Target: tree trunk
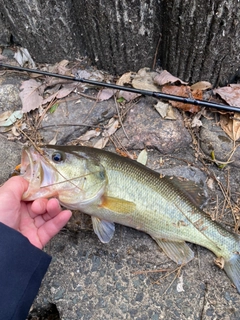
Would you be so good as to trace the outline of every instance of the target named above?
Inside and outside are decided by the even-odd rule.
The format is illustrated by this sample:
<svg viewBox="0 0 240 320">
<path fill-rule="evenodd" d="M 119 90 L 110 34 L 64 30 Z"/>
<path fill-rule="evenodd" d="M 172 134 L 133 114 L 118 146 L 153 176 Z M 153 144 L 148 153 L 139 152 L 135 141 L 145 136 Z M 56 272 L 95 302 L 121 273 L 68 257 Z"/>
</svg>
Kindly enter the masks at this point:
<svg viewBox="0 0 240 320">
<path fill-rule="evenodd" d="M 104 0 L 99 1 L 93 0 L 33 0 L 16 0 L 8 1 L 0 0 L 0 22 L 9 25 L 8 32 L 3 26 L 0 30 L 0 41 L 3 45 L 2 36 L 7 37 L 10 33 L 15 40 L 29 50 L 35 61 L 52 63 L 64 59 L 72 59 L 87 55 L 98 68 L 103 69 L 115 74 L 121 74 L 129 70 L 136 71 L 142 67 L 152 67 L 156 59 L 157 50 L 161 66 L 182 79 L 193 83 L 200 80 L 208 80 L 215 86 L 234 79 L 238 74 L 238 69 L 240 65 L 240 44 L 239 40 L 240 32 L 240 4 L 238 0 L 195 0 L 191 1 L 179 0 L 116 0 L 112 1 Z M 159 46 L 160 33 L 161 41 Z"/>
<path fill-rule="evenodd" d="M 130 70 L 135 71 L 144 66 L 149 67 L 153 67 L 154 57 L 157 49 L 157 45 L 160 34 L 159 15 L 160 17 L 160 6 L 159 1 L 153 0 L 112 0 L 114 1 L 104 0 L 99 1 L 93 0 L 73 0 L 81 31 L 88 55 L 97 66 L 116 74 L 121 74 Z"/>
<path fill-rule="evenodd" d="M 45 0 L 47 1 L 37 0 L 32 1 L 26 0 L 14 0 L 8 1 L 0 0 L 1 13 L 8 22 L 12 37 L 16 43 L 28 49 L 32 56 L 37 62 L 50 63 L 58 62 L 62 59 L 74 59 L 85 53 L 79 34 L 79 29 L 76 23 L 76 17 L 71 0 Z"/>
<path fill-rule="evenodd" d="M 224 83 L 231 79 L 236 73 L 240 65 L 240 9 L 240 5 L 238 0 L 197 0 L 193 1 L 177 0 L 162 0 L 162 13 L 161 17 L 162 31 L 162 39 L 160 55 L 163 67 L 175 75 L 186 81 L 193 82 L 204 80 L 210 81 L 215 86 Z"/>
</svg>

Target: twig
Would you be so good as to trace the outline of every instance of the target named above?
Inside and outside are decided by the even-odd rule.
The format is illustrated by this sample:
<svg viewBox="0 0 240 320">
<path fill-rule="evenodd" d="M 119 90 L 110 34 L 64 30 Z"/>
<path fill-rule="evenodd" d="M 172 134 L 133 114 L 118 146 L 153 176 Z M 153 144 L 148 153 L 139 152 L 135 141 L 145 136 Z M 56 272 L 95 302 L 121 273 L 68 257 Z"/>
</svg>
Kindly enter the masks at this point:
<svg viewBox="0 0 240 320">
<path fill-rule="evenodd" d="M 154 57 L 152 68 L 154 70 L 155 69 L 157 57 L 160 44 L 162 36 L 162 34 L 160 33 L 157 45 L 155 52 Z"/>
<path fill-rule="evenodd" d="M 122 119 L 120 114 L 119 111 L 118 103 L 116 99 L 116 97 L 114 94 L 114 99 L 117 112 L 120 124 L 121 124 L 123 131 L 127 139 L 129 140 L 129 138 L 127 134 L 123 125 Z"/>
<path fill-rule="evenodd" d="M 176 269 L 172 270 L 174 269 L 154 269 L 152 270 L 141 270 L 133 272 L 131 273 L 134 275 L 138 275 L 152 273 L 167 272 L 171 271 L 170 272 L 176 271 Z"/>
</svg>

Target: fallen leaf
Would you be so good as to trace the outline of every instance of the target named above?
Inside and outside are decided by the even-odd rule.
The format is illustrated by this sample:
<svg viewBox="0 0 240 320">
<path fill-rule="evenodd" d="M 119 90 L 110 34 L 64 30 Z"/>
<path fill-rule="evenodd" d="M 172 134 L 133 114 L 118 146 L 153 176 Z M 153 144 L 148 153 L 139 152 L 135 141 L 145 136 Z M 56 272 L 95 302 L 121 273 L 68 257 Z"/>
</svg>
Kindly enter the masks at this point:
<svg viewBox="0 0 240 320">
<path fill-rule="evenodd" d="M 207 185 L 209 189 L 213 190 L 214 188 L 214 180 L 211 178 L 210 177 L 207 181 Z"/>
<path fill-rule="evenodd" d="M 144 148 L 139 154 L 137 160 L 137 162 L 142 163 L 140 164 L 146 165 L 148 156 L 147 152 Z"/>
<path fill-rule="evenodd" d="M 122 98 L 129 102 L 130 101 L 135 99 L 140 96 L 142 95 L 140 94 L 131 92 L 120 90 L 117 94 L 117 95 L 119 98 L 120 99 Z"/>
<path fill-rule="evenodd" d="M 200 119 L 202 115 L 200 111 L 199 113 L 196 114 L 193 119 L 191 125 L 192 128 L 197 127 L 201 127 L 202 125 L 202 123 Z"/>
<path fill-rule="evenodd" d="M 189 86 L 184 86 L 166 85 L 162 87 L 162 92 L 165 93 L 173 95 L 175 95 L 183 97 L 198 99 L 202 99 L 202 93 L 200 90 L 192 91 L 191 91 Z M 171 104 L 173 106 L 180 109 L 194 113 L 198 112 L 200 109 L 200 107 L 192 104 L 186 104 L 182 102 L 173 101 L 169 101 Z"/>
<path fill-rule="evenodd" d="M 161 116 L 164 119 L 172 120 L 176 120 L 177 119 L 173 109 L 171 105 L 167 103 L 161 102 L 163 101 L 157 101 L 159 102 L 155 105 L 154 106 L 157 111 Z"/>
<path fill-rule="evenodd" d="M 19 65 L 23 67 L 26 64 L 24 63 L 28 63 L 31 68 L 35 69 L 36 67 L 36 65 L 27 49 L 22 47 L 17 47 L 17 50 L 15 54 L 14 55 L 15 60 L 19 63 Z"/>
<path fill-rule="evenodd" d="M 171 84 L 176 83 L 187 84 L 187 82 L 185 82 L 169 73 L 167 70 L 163 70 L 162 72 L 157 75 L 154 79 L 154 83 L 158 84 L 158 85 L 162 86 L 166 84 Z"/>
<path fill-rule="evenodd" d="M 94 148 L 103 149 L 106 145 L 109 140 L 109 138 L 107 137 L 103 137 L 101 138 L 94 144 Z"/>
<path fill-rule="evenodd" d="M 84 141 L 89 141 L 91 138 L 99 136 L 101 132 L 97 130 L 90 130 L 88 131 L 77 139 L 77 140 Z"/>
<path fill-rule="evenodd" d="M 137 74 L 132 72 L 126 72 L 128 73 L 124 73 L 117 81 L 116 84 L 122 86 L 123 86 L 127 84 L 131 84 L 132 82 L 133 76 Z"/>
<path fill-rule="evenodd" d="M 208 89 L 212 88 L 212 87 L 211 83 L 210 83 L 206 81 L 201 81 L 199 82 L 198 82 L 194 84 L 191 86 L 191 90 L 203 90 L 203 91 Z"/>
<path fill-rule="evenodd" d="M 3 122 L 7 120 L 12 113 L 12 111 L 8 110 L 10 111 L 6 111 L 1 114 L 0 115 L 0 122 Z"/>
<path fill-rule="evenodd" d="M 107 88 L 102 90 L 101 89 L 98 93 L 97 98 L 99 101 L 104 101 L 108 100 L 115 94 L 116 90 L 111 89 Z"/>
<path fill-rule="evenodd" d="M 155 72 L 151 72 L 149 68 L 143 68 L 138 71 L 138 72 L 134 77 L 132 81 L 132 86 L 137 89 L 146 90 L 150 91 L 159 92 L 160 91 L 159 87 L 154 84 L 154 80 L 153 80 L 157 73 Z"/>
<path fill-rule="evenodd" d="M 10 114 L 8 118 L 0 122 L 0 126 L 2 126 L 6 127 L 11 125 L 17 121 L 17 120 L 22 118 L 23 114 L 21 110 L 17 110 Z"/>
<path fill-rule="evenodd" d="M 40 91 L 41 83 L 40 83 L 33 79 L 28 80 L 23 82 L 21 87 L 19 88 L 22 90 L 19 95 L 22 102 L 22 112 L 25 113 L 29 112 L 37 108 L 41 105 L 43 101 L 43 97 L 40 95 Z"/>
<path fill-rule="evenodd" d="M 111 118 L 109 122 L 108 129 L 103 131 L 102 135 L 104 136 L 108 136 L 108 137 L 112 135 L 117 131 L 119 123 L 119 121 L 114 119 L 115 118 Z"/>
<path fill-rule="evenodd" d="M 234 141 L 235 141 L 239 140 L 240 136 L 240 114 L 238 113 L 234 113 L 234 116 L 232 120 L 232 117 L 231 119 L 229 114 L 224 114 L 226 115 L 221 114 L 220 117 L 220 123 L 221 127 L 228 136 Z"/>
<path fill-rule="evenodd" d="M 67 60 L 64 60 L 60 61 L 57 65 L 57 70 L 59 74 L 66 75 L 71 75 L 71 69 L 67 68 L 66 66 L 68 65 L 69 61 Z"/>
<path fill-rule="evenodd" d="M 240 107 L 240 86 L 238 85 L 232 85 L 228 86 L 219 88 L 213 90 L 214 94 L 219 94 L 221 98 L 227 102 L 228 104 L 236 107 Z"/>
<path fill-rule="evenodd" d="M 59 105 L 60 104 L 56 103 L 54 105 L 53 104 L 49 110 L 49 114 L 50 112 L 51 114 L 55 112 L 57 109 Z"/>
<path fill-rule="evenodd" d="M 117 131 L 119 123 L 119 121 L 114 119 L 115 118 L 111 118 L 109 121 L 108 125 L 107 125 L 105 130 L 102 133 L 102 138 L 101 138 L 95 143 L 94 147 L 97 148 L 101 149 L 104 148 L 109 140 L 109 137 Z"/>
<path fill-rule="evenodd" d="M 12 129 L 12 134 L 17 137 L 21 135 L 21 134 L 18 130 L 16 126 L 13 126 Z"/>
<path fill-rule="evenodd" d="M 76 86 L 76 84 L 73 83 L 69 84 L 63 85 L 61 89 L 57 92 L 56 97 L 56 98 L 61 99 L 69 95 L 71 92 L 75 90 Z"/>
</svg>

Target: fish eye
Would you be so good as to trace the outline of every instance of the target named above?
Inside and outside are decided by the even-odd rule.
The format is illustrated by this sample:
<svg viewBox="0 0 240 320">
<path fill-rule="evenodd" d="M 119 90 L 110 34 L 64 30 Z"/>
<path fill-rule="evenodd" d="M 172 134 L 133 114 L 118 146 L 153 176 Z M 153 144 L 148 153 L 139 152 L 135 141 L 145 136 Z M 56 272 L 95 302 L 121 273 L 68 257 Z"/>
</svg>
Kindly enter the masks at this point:
<svg viewBox="0 0 240 320">
<path fill-rule="evenodd" d="M 55 163 L 59 163 L 63 161 L 64 159 L 65 161 L 65 157 L 64 153 L 60 152 L 54 152 L 52 155 L 52 159 Z"/>
</svg>

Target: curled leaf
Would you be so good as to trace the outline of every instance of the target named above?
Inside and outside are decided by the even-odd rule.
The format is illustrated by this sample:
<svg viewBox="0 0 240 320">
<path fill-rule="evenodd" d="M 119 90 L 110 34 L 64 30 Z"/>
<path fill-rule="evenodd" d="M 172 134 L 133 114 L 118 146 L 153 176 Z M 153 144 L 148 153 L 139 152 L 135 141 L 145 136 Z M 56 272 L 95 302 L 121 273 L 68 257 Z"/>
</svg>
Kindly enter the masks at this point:
<svg viewBox="0 0 240 320">
<path fill-rule="evenodd" d="M 166 85 L 162 88 L 162 92 L 165 93 L 179 96 L 184 97 L 192 98 L 197 99 L 202 99 L 202 92 L 198 90 L 192 91 L 191 90 L 189 86 L 184 86 Z M 200 110 L 199 106 L 196 106 L 192 104 L 186 104 L 182 102 L 172 101 L 170 101 L 171 105 L 177 108 L 194 113 L 198 112 Z"/>
<path fill-rule="evenodd" d="M 100 90 L 97 96 L 97 98 L 99 101 L 103 101 L 108 100 L 115 94 L 116 90 L 111 89 L 107 88 L 106 89 Z"/>
<path fill-rule="evenodd" d="M 83 141 L 89 141 L 91 138 L 99 136 L 101 132 L 98 130 L 90 130 L 88 131 L 84 134 L 78 138 L 78 140 Z"/>
<path fill-rule="evenodd" d="M 161 102 L 163 101 L 157 101 L 159 102 L 155 105 L 154 106 L 157 111 L 161 116 L 163 119 L 172 120 L 176 120 L 176 116 L 174 111 L 171 105 L 167 103 Z"/>
<path fill-rule="evenodd" d="M 191 86 L 191 90 L 204 90 L 202 91 L 212 88 L 212 86 L 210 82 L 205 81 L 202 81 L 198 82 L 194 84 Z"/>
<path fill-rule="evenodd" d="M 14 57 L 19 64 L 19 65 L 23 67 L 25 63 L 29 63 L 30 67 L 34 69 L 36 68 L 36 65 L 31 56 L 29 52 L 26 48 L 20 47 L 18 47 L 16 53 L 15 52 Z"/>
<path fill-rule="evenodd" d="M 232 117 L 231 119 L 229 114 L 222 115 L 221 113 L 220 118 L 220 123 L 221 127 L 228 136 L 234 141 L 235 141 L 239 140 L 240 136 L 240 115 L 239 113 L 235 113 L 233 119 Z"/>
<path fill-rule="evenodd" d="M 137 162 L 142 163 L 140 164 L 146 165 L 148 156 L 147 152 L 144 148 L 139 154 L 137 160 Z"/>
<path fill-rule="evenodd" d="M 166 84 L 171 84 L 176 83 L 187 84 L 187 82 L 185 82 L 169 73 L 167 70 L 163 70 L 162 72 L 155 76 L 154 81 L 157 84 L 161 86 L 165 85 Z"/>
<path fill-rule="evenodd" d="M 146 68 L 141 68 L 135 76 L 132 81 L 132 86 L 137 89 L 153 91 L 158 92 L 160 91 L 159 87 L 154 84 L 154 82 L 153 78 L 156 76 L 156 72 L 150 72 L 150 69 Z"/>
<path fill-rule="evenodd" d="M 0 122 L 0 126 L 2 126 L 6 127 L 11 125 L 15 123 L 17 120 L 22 118 L 23 114 L 21 110 L 18 110 L 10 114 L 8 118 Z"/>
<path fill-rule="evenodd" d="M 231 84 L 230 86 L 214 89 L 214 91 L 212 92 L 219 94 L 221 98 L 227 102 L 230 105 L 238 107 L 240 106 L 240 85 L 238 84 Z"/>
</svg>

